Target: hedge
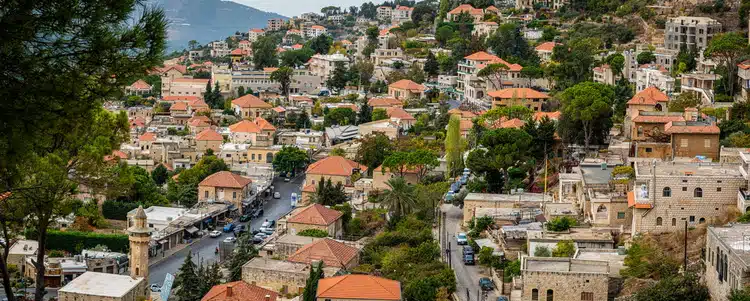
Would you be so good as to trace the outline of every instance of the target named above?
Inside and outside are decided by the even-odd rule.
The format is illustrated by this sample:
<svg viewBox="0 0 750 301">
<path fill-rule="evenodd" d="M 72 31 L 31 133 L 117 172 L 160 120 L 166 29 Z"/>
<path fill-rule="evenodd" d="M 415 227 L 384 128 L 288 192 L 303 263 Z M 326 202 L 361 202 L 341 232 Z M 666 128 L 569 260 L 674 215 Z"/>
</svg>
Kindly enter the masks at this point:
<svg viewBox="0 0 750 301">
<path fill-rule="evenodd" d="M 63 250 L 75 254 L 79 254 L 81 250 L 94 248 L 98 245 L 104 245 L 114 252 L 128 253 L 129 245 L 128 235 L 124 234 L 106 234 L 91 232 L 68 231 L 48 230 L 47 235 L 47 242 L 46 249 L 51 250 Z"/>
<path fill-rule="evenodd" d="M 306 229 L 300 232 L 296 235 L 302 236 L 313 237 L 323 238 L 328 236 L 328 232 L 323 230 L 317 229 Z"/>
<path fill-rule="evenodd" d="M 108 200 L 103 202 L 102 207 L 102 212 L 104 217 L 108 219 L 123 220 L 127 220 L 127 213 L 136 208 L 140 205 L 137 203 L 128 202 L 114 201 Z"/>
</svg>

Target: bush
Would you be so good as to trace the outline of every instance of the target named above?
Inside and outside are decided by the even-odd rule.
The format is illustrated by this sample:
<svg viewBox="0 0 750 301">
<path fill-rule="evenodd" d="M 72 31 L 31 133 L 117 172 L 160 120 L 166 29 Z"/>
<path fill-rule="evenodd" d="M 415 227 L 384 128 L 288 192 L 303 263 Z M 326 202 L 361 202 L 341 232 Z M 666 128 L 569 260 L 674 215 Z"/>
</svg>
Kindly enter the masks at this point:
<svg viewBox="0 0 750 301">
<path fill-rule="evenodd" d="M 574 242 L 571 240 L 562 240 L 564 241 L 559 241 L 556 246 L 552 251 L 552 256 L 555 257 L 572 257 L 575 253 L 576 248 L 575 247 Z"/>
<path fill-rule="evenodd" d="M 569 230 L 572 226 L 576 226 L 577 222 L 574 218 L 565 216 L 566 217 L 557 217 L 548 222 L 546 226 L 549 231 L 556 231 L 556 232 Z"/>
<path fill-rule="evenodd" d="M 127 213 L 134 209 L 138 207 L 139 203 L 125 202 L 108 200 L 103 202 L 102 207 L 102 212 L 104 217 L 108 219 L 123 220 L 127 220 Z"/>
<path fill-rule="evenodd" d="M 99 245 L 106 245 L 111 251 L 126 253 L 128 252 L 129 244 L 128 236 L 124 234 L 104 234 L 92 232 L 66 231 L 50 230 L 47 233 L 47 249 L 56 250 L 60 250 L 75 254 L 79 254 L 81 250 L 86 249 L 93 248 Z"/>
<path fill-rule="evenodd" d="M 549 248 L 544 246 L 537 246 L 534 251 L 534 256 L 539 257 L 551 257 L 551 253 Z"/>
<path fill-rule="evenodd" d="M 520 260 L 514 260 L 516 261 L 507 262 L 504 267 L 503 269 L 504 273 L 504 277 L 503 281 L 506 283 L 512 282 L 513 277 L 519 275 L 520 275 Z"/>
<path fill-rule="evenodd" d="M 302 236 L 313 237 L 323 238 L 328 236 L 328 232 L 323 230 L 317 229 L 306 229 L 300 232 L 296 235 Z"/>
</svg>

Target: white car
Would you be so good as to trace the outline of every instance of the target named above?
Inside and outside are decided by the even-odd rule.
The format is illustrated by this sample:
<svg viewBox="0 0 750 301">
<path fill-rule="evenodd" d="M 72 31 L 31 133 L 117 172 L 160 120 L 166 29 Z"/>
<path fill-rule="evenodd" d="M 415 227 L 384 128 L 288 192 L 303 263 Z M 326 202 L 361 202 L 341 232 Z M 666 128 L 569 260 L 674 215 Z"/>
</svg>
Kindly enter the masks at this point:
<svg viewBox="0 0 750 301">
<path fill-rule="evenodd" d="M 461 232 L 456 235 L 457 244 L 460 245 L 464 245 L 468 244 L 468 239 L 466 233 Z"/>
<path fill-rule="evenodd" d="M 211 231 L 209 235 L 213 238 L 217 238 L 217 237 L 221 236 L 222 232 L 215 230 L 213 231 Z"/>
<path fill-rule="evenodd" d="M 224 241 L 226 243 L 232 243 L 236 242 L 237 239 L 234 237 L 230 237 L 232 236 L 225 238 Z"/>
<path fill-rule="evenodd" d="M 274 192 L 273 198 L 276 199 L 280 199 L 281 197 L 281 196 L 280 192 Z"/>
<path fill-rule="evenodd" d="M 254 237 L 263 240 L 268 236 L 267 234 L 263 232 L 261 232 L 257 233 Z"/>
</svg>

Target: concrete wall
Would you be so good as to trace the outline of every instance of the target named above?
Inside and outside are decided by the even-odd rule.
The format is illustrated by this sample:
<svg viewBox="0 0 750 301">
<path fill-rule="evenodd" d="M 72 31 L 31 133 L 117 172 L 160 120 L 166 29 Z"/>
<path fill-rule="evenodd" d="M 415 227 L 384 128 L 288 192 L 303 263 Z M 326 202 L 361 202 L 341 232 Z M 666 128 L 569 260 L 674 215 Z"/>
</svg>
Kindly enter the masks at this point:
<svg viewBox="0 0 750 301">
<path fill-rule="evenodd" d="M 307 174 L 304 186 L 311 185 L 318 185 L 322 178 L 327 182 L 329 178 L 335 186 L 336 183 L 341 183 L 344 185 L 350 185 L 351 181 L 350 177 L 346 176 L 336 176 L 316 174 Z"/>
<path fill-rule="evenodd" d="M 117 298 L 113 297 L 108 297 L 88 295 L 75 293 L 71 293 L 62 291 L 58 292 L 58 300 L 61 301 L 137 301 L 139 297 L 145 297 L 146 295 L 147 286 L 146 281 L 140 281 L 133 289 L 121 297 Z"/>
<path fill-rule="evenodd" d="M 718 238 L 711 228 L 707 231 L 706 246 L 705 269 L 705 278 L 712 300 L 721 301 L 726 301 L 728 296 L 732 290 L 739 290 L 743 289 L 750 284 L 750 273 L 742 259 L 738 257 L 736 253 L 732 252 L 733 249 Z M 727 262 L 727 268 L 729 273 L 726 280 L 719 280 L 719 257 L 723 257 L 726 254 Z"/>
<path fill-rule="evenodd" d="M 296 223 L 287 223 L 287 228 L 290 234 L 296 235 L 300 232 L 307 229 L 317 229 L 327 231 L 329 236 L 335 238 L 340 238 L 343 234 L 342 218 L 337 220 L 337 221 L 327 226 Z"/>
<path fill-rule="evenodd" d="M 196 151 L 200 153 L 205 153 L 208 149 L 212 149 L 215 153 L 219 153 L 221 145 L 223 141 L 196 141 Z"/>
<path fill-rule="evenodd" d="M 309 275 L 309 271 L 303 272 L 271 270 L 265 270 L 249 267 L 243 267 L 242 272 L 242 278 L 245 282 L 263 287 L 269 288 L 275 291 L 281 291 L 285 286 L 288 292 L 293 293 L 302 293 Z"/>
</svg>

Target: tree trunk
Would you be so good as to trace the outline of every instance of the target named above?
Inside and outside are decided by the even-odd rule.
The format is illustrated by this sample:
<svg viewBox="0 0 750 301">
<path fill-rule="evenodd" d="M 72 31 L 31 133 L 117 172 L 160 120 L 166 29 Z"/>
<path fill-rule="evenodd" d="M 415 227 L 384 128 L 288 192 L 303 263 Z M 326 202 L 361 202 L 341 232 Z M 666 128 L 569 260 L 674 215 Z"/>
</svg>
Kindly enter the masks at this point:
<svg viewBox="0 0 750 301">
<path fill-rule="evenodd" d="M 40 216 L 39 219 L 39 223 L 37 228 L 38 234 L 38 244 L 36 260 L 33 264 L 37 270 L 35 282 L 35 292 L 34 301 L 43 301 L 45 291 L 44 278 L 45 273 L 44 258 L 46 248 L 46 244 L 47 222 L 44 217 Z"/>
<path fill-rule="evenodd" d="M 582 121 L 582 123 L 584 134 L 584 144 L 585 150 L 584 148 L 584 153 L 587 153 L 588 151 L 591 135 L 590 130 L 590 126 L 589 128 L 590 122 L 588 121 Z"/>
<path fill-rule="evenodd" d="M 13 292 L 10 280 L 10 276 L 8 271 L 7 262 L 7 257 L 9 253 L 10 245 L 10 240 L 8 239 L 8 235 L 3 235 L 6 240 L 4 247 L 4 252 L 2 258 L 0 261 L 0 275 L 3 279 L 3 285 L 7 300 L 10 301 L 15 301 L 15 296 Z M 6 232 L 7 230 L 3 231 Z"/>
</svg>

